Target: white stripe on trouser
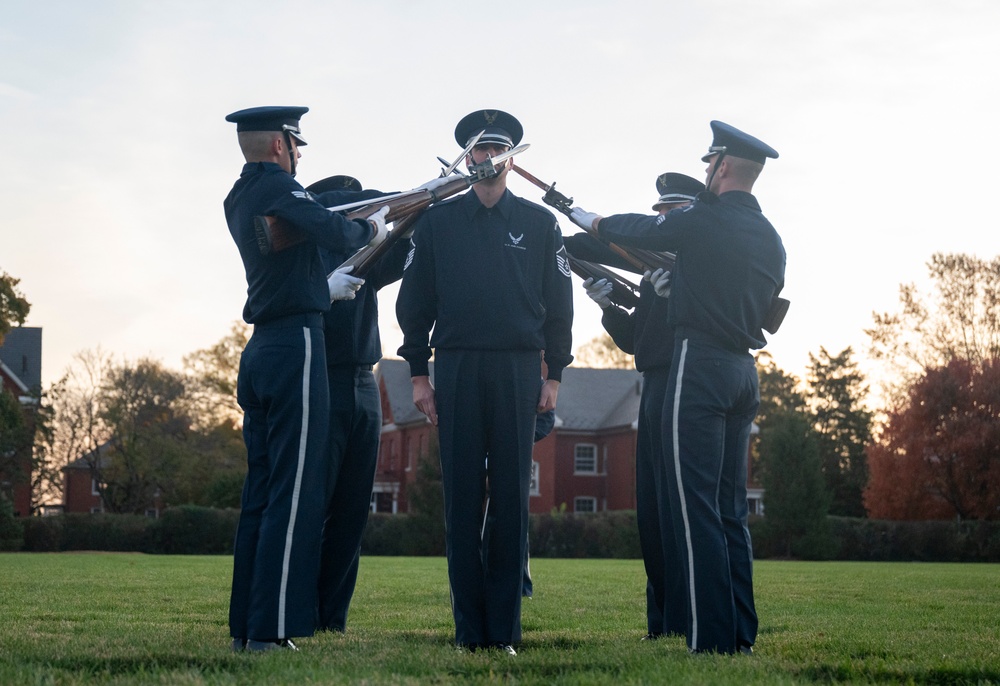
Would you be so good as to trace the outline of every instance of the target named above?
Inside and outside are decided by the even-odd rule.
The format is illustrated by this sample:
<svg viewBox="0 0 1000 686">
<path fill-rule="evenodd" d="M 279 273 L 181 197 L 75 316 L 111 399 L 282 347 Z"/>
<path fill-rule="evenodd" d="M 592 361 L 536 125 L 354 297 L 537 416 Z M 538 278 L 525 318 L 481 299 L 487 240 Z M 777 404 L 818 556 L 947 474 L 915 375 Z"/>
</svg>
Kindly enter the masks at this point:
<svg viewBox="0 0 1000 686">
<path fill-rule="evenodd" d="M 291 552 L 294 535 L 294 529 L 296 518 L 307 447 L 309 416 L 309 410 L 311 355 L 311 340 L 309 328 L 303 327 L 305 347 L 302 382 L 302 417 L 300 435 L 298 460 L 292 497 L 282 565 L 282 573 L 279 594 L 277 638 L 281 639 L 288 638 L 285 634 L 285 624 L 286 596 Z"/>
<path fill-rule="evenodd" d="M 688 561 L 688 593 L 690 600 L 692 621 L 691 636 L 691 650 L 698 650 L 698 623 L 697 606 L 695 592 L 695 579 L 691 531 L 681 473 L 678 419 L 684 369 L 688 344 L 688 340 L 684 338 L 679 360 L 672 414 L 672 435 L 674 466 L 681 510 L 685 533 Z"/>
</svg>

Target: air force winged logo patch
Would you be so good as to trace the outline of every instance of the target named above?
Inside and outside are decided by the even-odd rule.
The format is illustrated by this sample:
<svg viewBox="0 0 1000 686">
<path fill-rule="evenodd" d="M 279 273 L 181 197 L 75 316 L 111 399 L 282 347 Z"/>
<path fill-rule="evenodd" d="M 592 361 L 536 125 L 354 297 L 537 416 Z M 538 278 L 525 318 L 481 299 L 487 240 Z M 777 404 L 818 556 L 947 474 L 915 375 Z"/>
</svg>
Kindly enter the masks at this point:
<svg viewBox="0 0 1000 686">
<path fill-rule="evenodd" d="M 519 245 L 524 237 L 524 233 L 516 237 L 510 232 L 508 233 L 509 241 L 504 246 L 510 248 L 515 248 L 521 250 L 527 250 L 526 246 Z"/>
<path fill-rule="evenodd" d="M 556 254 L 556 262 L 558 270 L 567 278 L 571 278 L 571 271 L 567 254 L 565 247 L 562 245 Z"/>
<path fill-rule="evenodd" d="M 405 260 L 403 268 L 404 271 L 410 266 L 414 257 L 415 247 L 411 236 L 410 241 L 410 249 Z"/>
</svg>

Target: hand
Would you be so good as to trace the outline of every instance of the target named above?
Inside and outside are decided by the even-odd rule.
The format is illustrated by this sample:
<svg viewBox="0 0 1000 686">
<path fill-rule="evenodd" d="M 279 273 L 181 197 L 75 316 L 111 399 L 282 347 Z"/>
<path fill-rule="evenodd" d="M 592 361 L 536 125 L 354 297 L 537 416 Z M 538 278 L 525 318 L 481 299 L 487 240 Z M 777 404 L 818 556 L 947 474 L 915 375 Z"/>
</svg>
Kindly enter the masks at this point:
<svg viewBox="0 0 1000 686">
<path fill-rule="evenodd" d="M 671 272 L 663 268 L 659 268 L 652 272 L 647 271 L 644 275 L 643 278 L 651 282 L 655 291 L 658 296 L 666 298 L 670 295 L 671 285 Z"/>
<path fill-rule="evenodd" d="M 613 288 L 612 284 L 603 278 L 596 281 L 592 277 L 587 279 L 583 282 L 583 286 L 587 293 L 587 295 L 603 309 L 607 308 L 612 304 L 610 300 L 609 296 Z"/>
<path fill-rule="evenodd" d="M 375 230 L 375 235 L 367 245 L 374 247 L 382 243 L 388 235 L 389 231 L 385 222 L 385 218 L 389 211 L 389 207 L 385 206 L 367 217 L 368 220 Z"/>
<path fill-rule="evenodd" d="M 577 207 L 572 207 L 569 217 L 576 224 L 585 230 L 590 231 L 596 229 L 595 224 L 601 217 L 595 213 L 587 212 L 581 208 Z"/>
<path fill-rule="evenodd" d="M 354 266 L 350 265 L 345 267 L 340 267 L 327 276 L 330 298 L 331 302 L 342 300 L 351 300 L 355 298 L 357 292 L 364 283 L 364 279 L 358 277 L 350 276 L 349 272 L 353 270 Z"/>
<path fill-rule="evenodd" d="M 430 419 L 431 423 L 435 426 L 439 423 L 436 409 L 435 392 L 433 385 L 431 384 L 428 376 L 416 376 L 412 377 L 413 391 L 413 400 L 416 407 Z"/>
<path fill-rule="evenodd" d="M 537 413 L 543 413 L 555 409 L 560 385 L 560 382 L 548 378 L 543 384 L 540 393 L 539 401 L 536 410 Z"/>
<path fill-rule="evenodd" d="M 453 180 L 449 177 L 437 177 L 417 187 L 415 190 L 426 190 L 432 193 L 438 188 Z"/>
</svg>

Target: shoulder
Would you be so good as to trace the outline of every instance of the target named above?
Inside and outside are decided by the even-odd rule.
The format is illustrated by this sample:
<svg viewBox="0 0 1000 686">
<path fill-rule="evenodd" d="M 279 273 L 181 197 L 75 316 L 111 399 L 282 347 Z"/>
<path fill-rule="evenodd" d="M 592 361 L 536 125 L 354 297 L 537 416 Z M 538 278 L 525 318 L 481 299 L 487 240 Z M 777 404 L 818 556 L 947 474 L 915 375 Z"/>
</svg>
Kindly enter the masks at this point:
<svg viewBox="0 0 1000 686">
<path fill-rule="evenodd" d="M 515 195 L 511 194 L 511 198 L 514 205 L 519 208 L 519 211 L 525 212 L 528 217 L 533 221 L 545 222 L 550 229 L 555 226 L 557 222 L 555 215 L 549 209 L 544 206 Z"/>
</svg>

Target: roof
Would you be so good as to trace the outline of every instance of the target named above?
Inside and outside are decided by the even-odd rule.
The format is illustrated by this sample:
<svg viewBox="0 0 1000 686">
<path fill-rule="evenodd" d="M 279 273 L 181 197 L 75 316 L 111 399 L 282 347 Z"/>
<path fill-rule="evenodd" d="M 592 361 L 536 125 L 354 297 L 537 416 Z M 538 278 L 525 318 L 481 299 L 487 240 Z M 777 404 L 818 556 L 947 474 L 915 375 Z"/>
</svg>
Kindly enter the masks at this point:
<svg viewBox="0 0 1000 686">
<path fill-rule="evenodd" d="M 11 376 L 15 383 L 26 391 L 41 390 L 41 367 L 42 329 L 38 327 L 18 327 L 10 330 L 5 337 L 0 348 L 0 363 L 5 374 Z"/>
<path fill-rule="evenodd" d="M 598 431 L 631 426 L 637 421 L 641 391 L 641 374 L 635 370 L 617 369 L 599 369 L 568 367 L 563 372 L 556 411 L 556 426 L 563 430 Z M 376 366 L 376 377 L 383 380 L 394 422 L 399 426 L 426 421 L 424 415 L 413 405 L 409 366 L 403 359 L 384 359 Z M 429 370 L 433 380 L 433 362 Z"/>
</svg>

